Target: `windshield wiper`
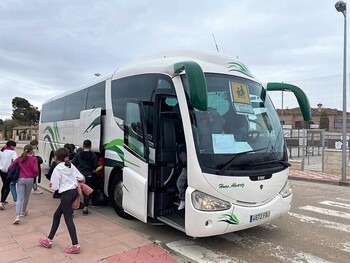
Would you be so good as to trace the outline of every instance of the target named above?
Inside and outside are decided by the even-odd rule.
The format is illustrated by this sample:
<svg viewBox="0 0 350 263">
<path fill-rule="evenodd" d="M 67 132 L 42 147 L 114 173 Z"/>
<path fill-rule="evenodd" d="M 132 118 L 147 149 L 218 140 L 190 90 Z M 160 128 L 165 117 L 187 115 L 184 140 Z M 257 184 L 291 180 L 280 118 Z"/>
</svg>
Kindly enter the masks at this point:
<svg viewBox="0 0 350 263">
<path fill-rule="evenodd" d="M 257 162 L 253 163 L 249 163 L 248 166 L 256 165 L 259 164 L 263 164 L 261 165 L 275 163 L 281 164 L 281 165 L 290 167 L 291 165 L 288 161 L 280 160 L 270 160 L 272 161 Z"/>
<path fill-rule="evenodd" d="M 220 174 L 222 175 L 224 171 L 225 171 L 232 166 L 236 159 L 241 156 L 246 154 L 259 151 L 268 149 L 266 147 L 264 148 L 251 150 L 246 152 L 242 152 L 235 155 L 230 161 L 225 164 L 223 168 L 221 168 L 218 172 L 217 170 L 216 174 Z"/>
</svg>

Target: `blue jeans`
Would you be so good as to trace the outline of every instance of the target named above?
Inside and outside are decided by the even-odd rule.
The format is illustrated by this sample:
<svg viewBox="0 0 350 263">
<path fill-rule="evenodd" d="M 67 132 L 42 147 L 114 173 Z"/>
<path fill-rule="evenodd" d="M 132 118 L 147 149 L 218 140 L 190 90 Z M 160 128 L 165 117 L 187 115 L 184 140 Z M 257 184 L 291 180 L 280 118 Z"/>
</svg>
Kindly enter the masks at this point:
<svg viewBox="0 0 350 263">
<path fill-rule="evenodd" d="M 30 194 L 33 187 L 34 178 L 19 178 L 17 184 L 17 192 L 16 211 L 16 216 L 18 216 L 26 211 L 27 211 L 27 207 L 29 200 Z"/>
</svg>

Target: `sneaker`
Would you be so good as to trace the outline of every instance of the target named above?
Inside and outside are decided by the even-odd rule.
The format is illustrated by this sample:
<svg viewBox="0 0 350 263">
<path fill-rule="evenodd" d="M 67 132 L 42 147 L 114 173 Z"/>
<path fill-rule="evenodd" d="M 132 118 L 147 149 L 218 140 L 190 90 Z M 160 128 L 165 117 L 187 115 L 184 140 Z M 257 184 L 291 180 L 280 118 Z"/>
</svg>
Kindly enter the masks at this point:
<svg viewBox="0 0 350 263">
<path fill-rule="evenodd" d="M 34 195 L 44 194 L 43 193 L 43 191 L 39 189 L 35 190 L 31 193 Z"/>
<path fill-rule="evenodd" d="M 87 216 L 89 212 L 88 213 L 88 209 L 84 209 L 83 212 L 83 216 Z"/>
<path fill-rule="evenodd" d="M 20 223 L 20 219 L 19 216 L 17 216 L 14 221 L 13 224 L 19 224 Z"/>
<path fill-rule="evenodd" d="M 180 204 L 178 208 L 178 210 L 181 210 L 185 208 L 185 201 L 182 201 L 181 199 Z"/>
<path fill-rule="evenodd" d="M 0 210 L 5 210 L 4 202 L 3 204 L 1 201 L 0 206 Z"/>
<path fill-rule="evenodd" d="M 80 246 L 78 245 L 74 245 L 72 246 L 68 247 L 63 251 L 67 254 L 76 254 L 80 252 Z"/>
<path fill-rule="evenodd" d="M 24 211 L 26 212 L 22 212 L 20 215 L 20 217 L 24 217 L 28 215 L 28 211 Z"/>
<path fill-rule="evenodd" d="M 46 248 L 51 248 L 52 246 L 52 241 L 47 238 L 40 238 L 39 241 L 40 245 Z"/>
</svg>

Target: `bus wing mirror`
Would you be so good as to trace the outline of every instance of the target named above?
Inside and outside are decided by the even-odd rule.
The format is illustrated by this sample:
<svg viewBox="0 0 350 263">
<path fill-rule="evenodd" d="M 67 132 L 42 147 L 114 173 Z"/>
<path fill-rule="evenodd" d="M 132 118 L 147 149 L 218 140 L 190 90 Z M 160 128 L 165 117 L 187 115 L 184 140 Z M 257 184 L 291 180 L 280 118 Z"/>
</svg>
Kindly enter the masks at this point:
<svg viewBox="0 0 350 263">
<path fill-rule="evenodd" d="M 207 95 L 207 87 L 205 77 L 202 69 L 198 63 L 191 61 L 183 61 L 185 62 L 174 63 L 174 74 L 178 74 L 185 70 L 190 94 L 190 100 L 193 107 L 197 109 L 202 111 L 206 111 L 208 106 Z"/>
<path fill-rule="evenodd" d="M 289 91 L 293 92 L 296 97 L 304 119 L 306 121 L 310 121 L 311 119 L 311 110 L 309 101 L 306 95 L 300 88 L 296 86 L 291 84 L 285 83 L 270 82 L 269 84 L 268 82 L 266 89 L 269 91 Z"/>
</svg>

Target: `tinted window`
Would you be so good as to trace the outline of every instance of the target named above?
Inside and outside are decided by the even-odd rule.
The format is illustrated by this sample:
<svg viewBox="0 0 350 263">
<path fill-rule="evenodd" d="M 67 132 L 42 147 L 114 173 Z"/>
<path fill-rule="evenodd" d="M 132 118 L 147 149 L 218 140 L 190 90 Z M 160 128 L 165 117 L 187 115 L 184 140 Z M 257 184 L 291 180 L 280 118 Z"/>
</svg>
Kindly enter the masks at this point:
<svg viewBox="0 0 350 263">
<path fill-rule="evenodd" d="M 90 109 L 97 108 L 101 107 L 103 111 L 105 108 L 105 82 L 102 82 L 90 87 L 88 90 L 88 94 L 86 106 L 86 109 Z"/>
<path fill-rule="evenodd" d="M 168 92 L 174 93 L 174 88 L 171 79 L 167 76 L 159 74 L 145 74 L 143 75 L 133 76 L 112 81 L 112 93 L 111 91 L 113 110 L 113 114 L 121 119 L 125 119 L 126 100 L 135 99 L 149 102 L 154 100 L 154 96 L 158 88 L 160 93 L 165 91 L 163 90 L 168 90 Z"/>
<path fill-rule="evenodd" d="M 71 94 L 67 96 L 66 108 L 64 114 L 64 119 L 66 120 L 75 119 L 79 119 L 80 117 L 80 111 L 85 110 L 87 95 L 87 89 L 85 89 L 78 92 Z"/>
<path fill-rule="evenodd" d="M 41 113 L 41 122 L 47 122 L 62 121 L 64 118 L 64 112 L 66 100 L 66 98 L 62 98 L 57 100 L 56 100 L 43 105 Z"/>
</svg>

